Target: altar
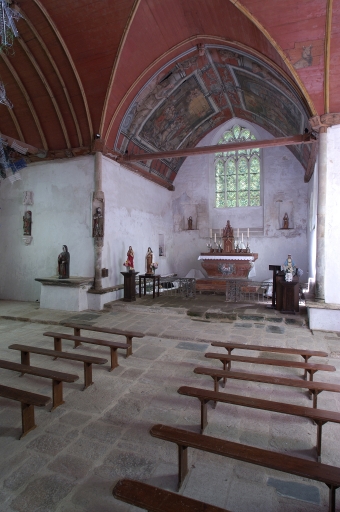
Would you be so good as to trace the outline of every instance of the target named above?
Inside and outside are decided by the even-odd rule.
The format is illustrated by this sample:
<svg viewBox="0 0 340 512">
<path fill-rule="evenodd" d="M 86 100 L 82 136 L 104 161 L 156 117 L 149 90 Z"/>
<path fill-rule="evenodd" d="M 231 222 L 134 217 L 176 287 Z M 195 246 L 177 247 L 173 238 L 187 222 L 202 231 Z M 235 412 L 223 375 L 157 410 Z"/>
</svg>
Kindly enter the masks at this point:
<svg viewBox="0 0 340 512">
<path fill-rule="evenodd" d="M 206 272 L 209 278 L 240 279 L 247 279 L 254 266 L 254 262 L 258 259 L 258 253 L 226 253 L 222 252 L 220 253 L 202 253 L 198 258 L 201 263 L 202 267 Z"/>
</svg>

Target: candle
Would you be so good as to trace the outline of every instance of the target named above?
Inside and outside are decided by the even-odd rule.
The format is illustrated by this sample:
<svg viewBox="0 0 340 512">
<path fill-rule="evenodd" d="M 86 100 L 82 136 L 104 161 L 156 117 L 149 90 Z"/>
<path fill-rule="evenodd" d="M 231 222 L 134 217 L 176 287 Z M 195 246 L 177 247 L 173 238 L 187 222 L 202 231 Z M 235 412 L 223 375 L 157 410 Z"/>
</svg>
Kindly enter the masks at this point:
<svg viewBox="0 0 340 512">
<path fill-rule="evenodd" d="M 237 236 L 239 239 L 239 227 L 237 230 Z"/>
<path fill-rule="evenodd" d="M 247 230 L 247 236 L 249 239 L 249 227 Z"/>
<path fill-rule="evenodd" d="M 242 233 L 242 244 L 243 242 L 243 231 Z"/>
<path fill-rule="evenodd" d="M 210 229 L 210 238 L 212 238 L 212 229 Z"/>
<path fill-rule="evenodd" d="M 214 239 L 215 244 L 216 242 L 216 234 L 215 232 Z"/>
</svg>

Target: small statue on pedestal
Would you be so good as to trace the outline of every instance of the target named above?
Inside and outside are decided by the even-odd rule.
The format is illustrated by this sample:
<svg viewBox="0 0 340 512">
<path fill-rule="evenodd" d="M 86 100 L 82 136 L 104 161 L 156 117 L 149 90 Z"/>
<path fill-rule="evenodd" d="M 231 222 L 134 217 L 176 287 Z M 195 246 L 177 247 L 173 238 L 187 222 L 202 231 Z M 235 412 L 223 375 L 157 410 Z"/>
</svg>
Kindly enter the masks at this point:
<svg viewBox="0 0 340 512">
<path fill-rule="evenodd" d="M 228 219 L 226 226 L 223 230 L 224 248 L 224 252 L 235 252 L 234 242 L 234 238 L 233 229 L 230 224 L 230 222 Z"/>
<path fill-rule="evenodd" d="M 103 216 L 101 207 L 96 207 L 96 212 L 93 217 L 93 236 L 94 238 L 103 237 L 104 233 Z"/>
<path fill-rule="evenodd" d="M 69 278 L 70 260 L 70 254 L 66 245 L 63 245 L 62 250 L 62 254 L 61 252 L 58 256 L 58 269 L 59 279 L 65 279 Z"/>
<path fill-rule="evenodd" d="M 23 224 L 24 236 L 31 236 L 31 231 L 32 215 L 31 211 L 26 211 L 23 217 Z"/>
<path fill-rule="evenodd" d="M 127 260 L 125 264 L 126 267 L 129 267 L 129 270 L 134 270 L 134 252 L 131 245 L 129 248 L 127 254 Z"/>
<path fill-rule="evenodd" d="M 193 221 L 191 215 L 188 219 L 188 230 L 192 230 L 193 228 Z"/>
<path fill-rule="evenodd" d="M 283 218 L 283 229 L 289 229 L 289 218 L 287 212 L 286 212 Z"/>
<path fill-rule="evenodd" d="M 152 266 L 153 258 L 153 253 L 151 247 L 149 247 L 146 256 L 146 274 L 152 274 L 153 272 Z"/>
</svg>

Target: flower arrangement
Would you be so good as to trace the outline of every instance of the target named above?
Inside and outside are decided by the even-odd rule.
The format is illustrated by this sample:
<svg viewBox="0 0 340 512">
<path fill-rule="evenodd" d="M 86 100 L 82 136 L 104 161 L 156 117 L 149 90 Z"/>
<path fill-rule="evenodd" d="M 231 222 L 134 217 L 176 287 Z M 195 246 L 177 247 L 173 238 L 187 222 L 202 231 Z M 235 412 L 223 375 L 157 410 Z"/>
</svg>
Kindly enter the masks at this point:
<svg viewBox="0 0 340 512">
<path fill-rule="evenodd" d="M 130 264 L 128 260 L 127 260 L 123 263 L 123 267 L 124 266 L 128 269 L 130 269 Z"/>
<path fill-rule="evenodd" d="M 158 267 L 158 263 L 156 262 L 152 262 L 150 266 L 153 270 L 157 269 Z"/>
</svg>

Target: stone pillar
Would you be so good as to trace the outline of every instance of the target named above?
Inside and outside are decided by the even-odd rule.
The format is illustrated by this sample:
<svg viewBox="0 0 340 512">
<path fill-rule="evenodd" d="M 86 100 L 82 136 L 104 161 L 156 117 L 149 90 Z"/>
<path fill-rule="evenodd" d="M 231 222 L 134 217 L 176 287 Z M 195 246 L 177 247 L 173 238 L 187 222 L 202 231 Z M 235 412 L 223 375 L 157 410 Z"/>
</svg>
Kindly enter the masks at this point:
<svg viewBox="0 0 340 512">
<path fill-rule="evenodd" d="M 102 215 L 104 216 L 104 194 L 102 190 L 102 153 L 98 151 L 95 154 L 95 167 L 94 171 L 95 177 L 95 188 L 93 200 L 93 211 L 95 212 L 98 205 L 100 206 L 102 211 Z M 104 242 L 104 230 L 101 236 L 94 236 L 95 260 L 95 277 L 94 286 L 95 290 L 102 290 L 102 253 Z"/>
<path fill-rule="evenodd" d="M 324 287 L 325 277 L 325 223 L 326 201 L 327 168 L 327 127 L 321 127 L 319 131 L 319 142 L 318 165 L 318 193 L 317 216 L 316 252 L 316 267 L 315 290 L 315 300 L 320 301 L 325 301 L 325 291 Z"/>
</svg>

